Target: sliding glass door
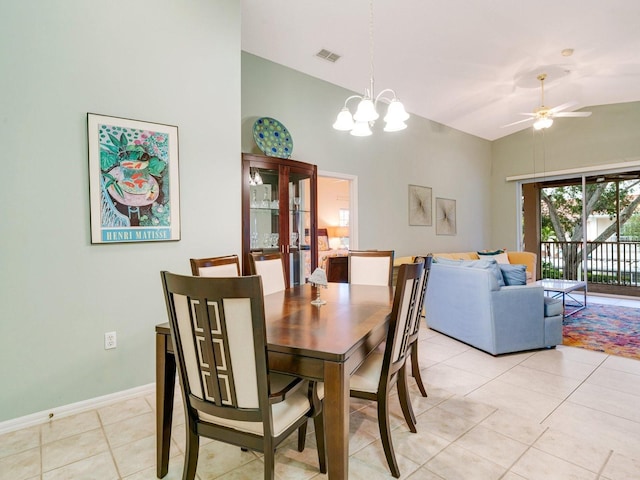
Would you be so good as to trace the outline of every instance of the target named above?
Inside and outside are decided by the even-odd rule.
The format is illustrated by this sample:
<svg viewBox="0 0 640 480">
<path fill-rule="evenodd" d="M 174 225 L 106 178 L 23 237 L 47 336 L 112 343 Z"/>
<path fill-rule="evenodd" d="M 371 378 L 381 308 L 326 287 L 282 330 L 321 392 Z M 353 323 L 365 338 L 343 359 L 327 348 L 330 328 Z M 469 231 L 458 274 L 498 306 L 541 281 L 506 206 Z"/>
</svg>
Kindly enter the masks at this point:
<svg viewBox="0 0 640 480">
<path fill-rule="evenodd" d="M 589 281 L 589 291 L 640 296 L 640 171 L 588 176 L 535 183 L 523 188 L 524 204 L 531 206 L 535 199 L 539 209 L 534 213 L 532 207 L 524 211 L 524 222 L 538 222 L 537 229 L 529 231 L 538 233 L 535 237 L 531 234 L 525 234 L 526 249 L 539 251 L 541 277 Z M 536 245 L 530 244 L 534 237 Z"/>
</svg>

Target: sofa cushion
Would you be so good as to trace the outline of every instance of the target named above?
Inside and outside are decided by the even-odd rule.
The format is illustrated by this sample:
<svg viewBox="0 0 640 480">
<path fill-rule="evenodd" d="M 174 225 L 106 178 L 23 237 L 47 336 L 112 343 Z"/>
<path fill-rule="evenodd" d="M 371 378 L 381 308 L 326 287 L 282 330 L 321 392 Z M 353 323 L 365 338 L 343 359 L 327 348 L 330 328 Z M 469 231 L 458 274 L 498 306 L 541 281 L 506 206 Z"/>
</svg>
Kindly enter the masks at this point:
<svg viewBox="0 0 640 480">
<path fill-rule="evenodd" d="M 453 259 L 442 257 L 434 257 L 433 262 L 445 265 L 459 266 L 461 265 L 463 261 L 459 259 Z"/>
<path fill-rule="evenodd" d="M 544 317 L 550 317 L 563 314 L 563 307 L 562 302 L 559 298 L 555 298 L 546 296 L 544 298 Z"/>
<path fill-rule="evenodd" d="M 524 265 L 500 264 L 499 267 L 503 276 L 505 285 L 509 286 L 512 285 L 524 285 L 527 283 L 526 266 Z"/>
<path fill-rule="evenodd" d="M 497 263 L 494 259 L 483 259 L 479 260 L 473 260 L 461 261 L 460 266 L 469 268 L 473 268 L 484 269 L 490 271 L 496 278 L 497 282 L 500 287 L 505 286 L 505 282 L 501 271 Z"/>
</svg>

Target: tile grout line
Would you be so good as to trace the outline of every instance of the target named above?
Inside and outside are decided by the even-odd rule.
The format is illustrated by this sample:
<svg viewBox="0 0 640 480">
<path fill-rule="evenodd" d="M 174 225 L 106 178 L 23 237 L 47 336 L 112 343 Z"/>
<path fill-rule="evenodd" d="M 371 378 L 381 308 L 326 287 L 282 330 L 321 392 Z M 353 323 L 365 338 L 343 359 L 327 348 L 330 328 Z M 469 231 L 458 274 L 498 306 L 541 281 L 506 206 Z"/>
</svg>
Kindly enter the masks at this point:
<svg viewBox="0 0 640 480">
<path fill-rule="evenodd" d="M 571 391 L 566 397 L 562 399 L 560 403 L 555 407 L 541 420 L 540 425 L 544 422 L 552 415 L 563 405 L 567 402 L 572 395 L 583 385 L 587 382 L 587 381 L 603 364 L 609 356 L 608 354 L 581 382 L 573 389 Z"/>
</svg>

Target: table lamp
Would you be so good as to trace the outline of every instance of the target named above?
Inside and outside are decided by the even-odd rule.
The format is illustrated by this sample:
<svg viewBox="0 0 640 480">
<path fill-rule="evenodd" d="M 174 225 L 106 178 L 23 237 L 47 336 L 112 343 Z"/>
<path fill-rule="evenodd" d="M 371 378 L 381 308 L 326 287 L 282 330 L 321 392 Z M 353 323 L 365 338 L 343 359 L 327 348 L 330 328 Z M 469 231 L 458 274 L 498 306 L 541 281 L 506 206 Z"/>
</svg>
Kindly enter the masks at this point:
<svg viewBox="0 0 640 480">
<path fill-rule="evenodd" d="M 316 268 L 309 278 L 308 277 L 308 282 L 312 284 L 316 287 L 317 293 L 316 299 L 312 300 L 311 304 L 319 306 L 327 303 L 326 301 L 321 299 L 321 295 L 320 292 L 322 287 L 327 288 L 328 283 L 326 273 L 324 269 L 320 268 Z"/>
</svg>

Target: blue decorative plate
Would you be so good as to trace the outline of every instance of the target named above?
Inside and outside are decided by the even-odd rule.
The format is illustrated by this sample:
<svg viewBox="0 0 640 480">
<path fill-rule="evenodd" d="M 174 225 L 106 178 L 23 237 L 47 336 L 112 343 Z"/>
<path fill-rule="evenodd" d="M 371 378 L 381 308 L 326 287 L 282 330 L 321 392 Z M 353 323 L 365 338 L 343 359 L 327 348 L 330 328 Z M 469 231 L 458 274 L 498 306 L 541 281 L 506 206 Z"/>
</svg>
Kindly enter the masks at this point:
<svg viewBox="0 0 640 480">
<path fill-rule="evenodd" d="M 253 126 L 253 133 L 254 139 L 257 145 L 264 154 L 269 156 L 283 158 L 288 158 L 292 155 L 293 143 L 292 138 L 285 126 L 275 119 L 267 117 L 257 119 Z"/>
</svg>

